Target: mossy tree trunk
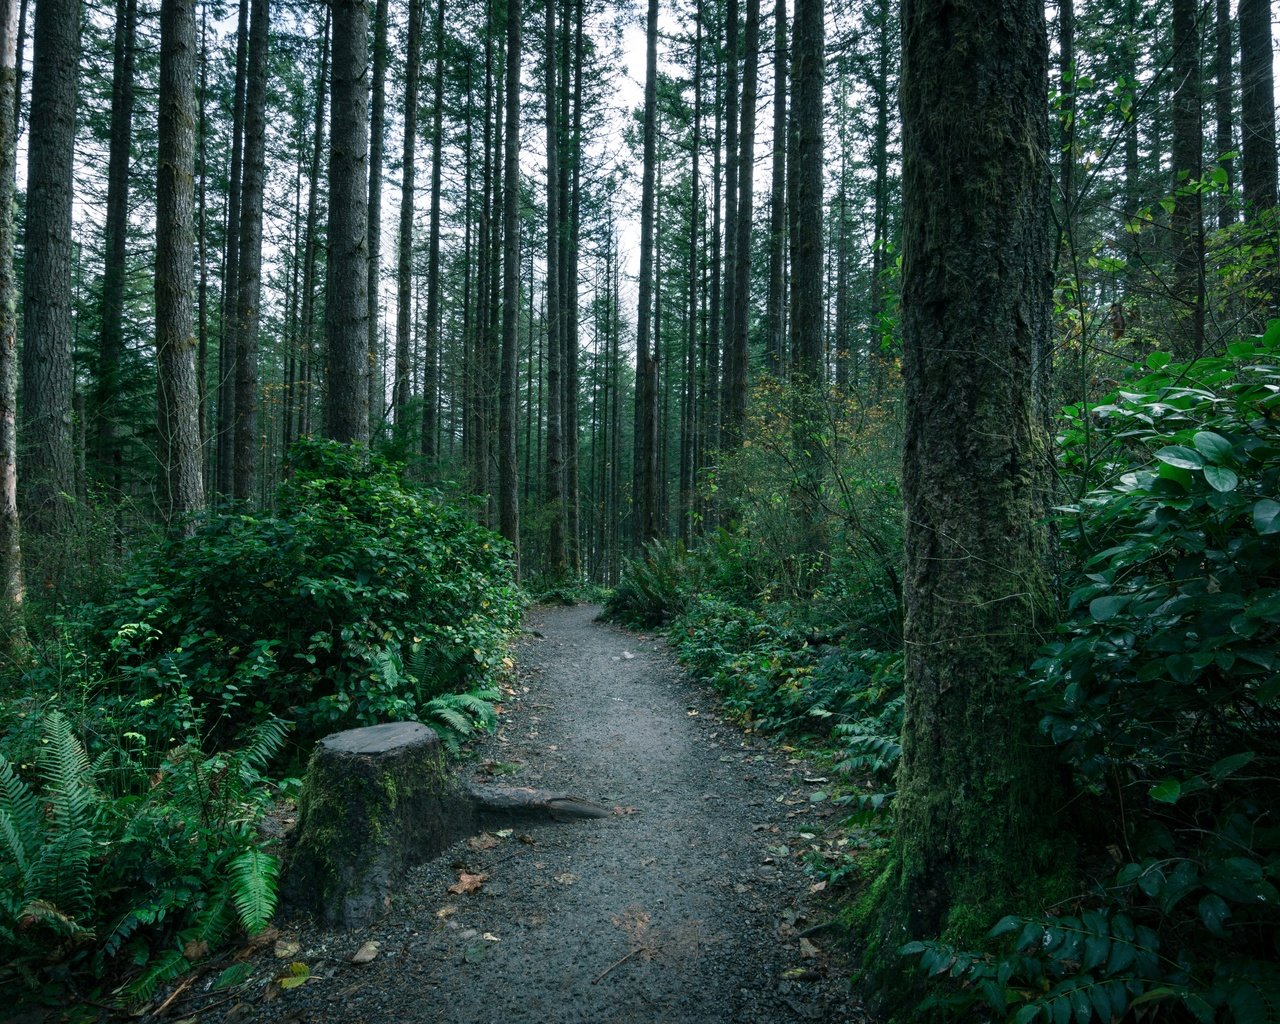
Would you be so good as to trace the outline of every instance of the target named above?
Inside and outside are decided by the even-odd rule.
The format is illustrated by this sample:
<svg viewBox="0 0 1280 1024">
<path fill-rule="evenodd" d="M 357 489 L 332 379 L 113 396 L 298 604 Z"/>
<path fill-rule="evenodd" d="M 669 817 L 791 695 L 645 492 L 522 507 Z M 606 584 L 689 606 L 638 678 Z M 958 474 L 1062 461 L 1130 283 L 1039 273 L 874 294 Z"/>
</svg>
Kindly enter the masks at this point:
<svg viewBox="0 0 1280 1024">
<path fill-rule="evenodd" d="M 899 784 L 895 859 L 881 896 L 883 955 L 889 961 L 899 940 L 942 934 L 964 942 L 981 935 L 1043 866 L 1058 807 L 1051 757 L 1037 735 L 1034 713 L 1020 697 L 1017 678 L 1038 644 L 1049 596 L 1040 519 L 1037 421 L 1032 414 L 1032 356 L 1048 327 L 1051 247 L 1047 108 L 1047 52 L 1043 5 L 1035 0 L 999 0 L 970 8 L 940 0 L 905 0 L 903 5 L 904 227 L 903 315 L 907 417 L 904 471 L 906 514 L 906 716 Z"/>
</svg>

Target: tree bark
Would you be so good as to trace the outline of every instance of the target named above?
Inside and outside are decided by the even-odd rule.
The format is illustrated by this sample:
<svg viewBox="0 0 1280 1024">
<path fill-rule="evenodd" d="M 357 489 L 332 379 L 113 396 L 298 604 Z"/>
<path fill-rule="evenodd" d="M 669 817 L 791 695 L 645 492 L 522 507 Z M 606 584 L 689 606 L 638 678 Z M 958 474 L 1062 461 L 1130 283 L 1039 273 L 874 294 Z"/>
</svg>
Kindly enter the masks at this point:
<svg viewBox="0 0 1280 1024">
<path fill-rule="evenodd" d="M 1204 349 L 1205 286 L 1204 273 L 1204 234 L 1202 197 L 1196 186 L 1203 173 L 1203 155 L 1201 76 L 1196 0 L 1174 0 L 1172 22 L 1172 69 L 1174 78 L 1172 159 L 1174 174 L 1174 207 L 1170 219 L 1174 250 L 1174 297 L 1181 307 L 1173 341 L 1178 357 L 1185 360 L 1199 357 Z"/>
<path fill-rule="evenodd" d="M 241 190 L 236 325 L 234 470 L 232 494 L 237 501 L 251 503 L 256 499 L 259 452 L 258 407 L 258 338 L 262 284 L 263 211 L 265 175 L 266 114 L 270 20 L 269 0 L 252 0 L 245 103 L 245 132 L 243 178 Z"/>
<path fill-rule="evenodd" d="M 162 0 L 161 17 L 155 296 L 158 373 L 158 426 L 161 462 L 165 475 L 164 518 L 170 529 L 189 534 L 194 530 L 194 516 L 204 505 L 198 392 L 195 360 L 197 341 L 193 316 L 195 239 L 194 196 L 196 100 L 196 28 L 194 0 Z"/>
<path fill-rule="evenodd" d="M 1057 823 L 1052 753 L 1037 735 L 1034 713 L 1018 692 L 1017 673 L 1031 658 L 1049 621 L 1038 496 L 1038 448 L 1046 443 L 1031 412 L 1032 355 L 1049 325 L 1051 290 L 1049 141 L 1046 96 L 1048 67 L 1043 5 L 1037 0 L 1003 0 L 978 8 L 957 8 L 942 0 L 906 0 L 902 10 L 903 54 L 902 76 L 904 211 L 903 325 L 907 415 L 903 478 L 906 518 L 906 711 L 898 798 L 895 872 L 885 892 L 885 955 L 905 937 L 944 935 L 958 942 L 977 941 L 1022 882 L 1040 877 L 1041 857 L 1064 855 L 1050 840 Z"/>
<path fill-rule="evenodd" d="M 1240 0 L 1238 10 L 1241 56 L 1241 116 L 1243 149 L 1241 170 L 1246 217 L 1254 218 L 1277 205 L 1277 155 L 1270 0 Z"/>
<path fill-rule="evenodd" d="M 227 497 L 233 493 L 235 470 L 235 398 L 237 365 L 238 283 L 241 195 L 243 167 L 244 115 L 247 69 L 250 0 L 239 0 L 235 76 L 232 115 L 232 145 L 228 187 L 228 206 L 226 230 L 221 320 L 218 386 L 218 421 L 216 455 L 217 492 Z"/>
<path fill-rule="evenodd" d="M 410 395 L 410 344 L 412 321 L 412 260 L 416 173 L 417 118 L 423 0 L 409 0 L 405 66 L 404 132 L 397 271 L 397 306 L 395 368 L 393 387 L 393 412 L 397 435 L 403 439 L 408 427 L 407 411 Z M 437 53 L 437 80 L 439 76 L 441 56 Z M 437 94 L 436 109 L 439 118 L 440 98 Z M 439 162 L 433 146 L 433 165 Z M 437 0 L 438 6 L 443 11 L 444 0 Z M 433 222 L 433 237 L 438 228 Z M 433 171 L 433 186 L 437 180 Z"/>
<path fill-rule="evenodd" d="M 1224 230 L 1236 222 L 1238 214 L 1235 193 L 1235 160 L 1226 155 L 1233 150 L 1233 102 L 1234 98 L 1233 65 L 1233 26 L 1229 0 L 1216 0 L 1215 7 L 1215 144 L 1217 161 L 1226 173 L 1224 193 L 1218 200 L 1218 227 Z"/>
<path fill-rule="evenodd" d="M 645 543 L 657 536 L 658 362 L 651 348 L 655 219 L 656 120 L 658 1 L 648 0 L 646 78 L 644 99 L 643 153 L 640 257 L 638 297 L 633 488 L 633 548 L 637 550 Z"/>
<path fill-rule="evenodd" d="M 765 362 L 767 371 L 778 377 L 784 373 L 787 345 L 784 316 L 786 260 L 786 165 L 787 17 L 785 0 L 775 0 L 774 19 L 774 90 L 770 209 L 769 272 L 766 313 L 766 339 Z"/>
<path fill-rule="evenodd" d="M 435 438 L 438 427 L 436 413 L 439 389 L 440 329 L 440 294 L 441 288 L 440 245 L 443 128 L 444 28 L 444 0 L 438 0 L 435 27 L 435 59 L 431 197 L 430 202 L 430 228 L 428 241 L 427 297 L 423 373 L 424 383 L 421 449 L 429 474 L 432 464 L 437 458 Z"/>
<path fill-rule="evenodd" d="M 113 497 L 119 499 L 122 490 L 123 452 L 119 441 L 121 365 L 124 354 L 123 319 L 126 287 L 129 186 L 135 66 L 136 0 L 117 0 L 106 211 L 104 231 L 104 272 L 99 310 L 100 322 L 97 371 L 95 375 L 92 408 L 95 469 Z"/>
<path fill-rule="evenodd" d="M 561 223 L 559 183 L 559 139 L 560 131 L 558 111 L 555 0 L 545 0 L 545 79 L 547 262 L 546 300 L 548 342 L 546 500 L 549 525 L 545 571 L 550 579 L 561 579 L 567 571 L 567 557 L 564 532 L 565 524 L 564 502 L 562 341 L 563 337 L 560 261 L 561 255 Z"/>
<path fill-rule="evenodd" d="M 759 0 L 747 0 L 744 44 L 745 58 L 742 81 L 739 173 L 737 192 L 735 262 L 731 271 L 734 277 L 732 296 L 737 308 L 732 317 L 732 334 L 726 336 L 725 380 L 723 413 L 724 429 L 723 443 L 728 447 L 741 444 L 745 424 L 748 381 L 748 331 L 751 302 L 750 275 L 752 256 L 751 236 L 753 209 L 753 180 L 760 13 Z"/>
<path fill-rule="evenodd" d="M 345 442 L 368 442 L 367 342 L 368 293 L 367 180 L 365 164 L 368 141 L 368 100 L 367 7 L 362 0 L 335 0 L 333 7 L 333 36 L 328 254 L 328 276 L 326 294 L 326 433 L 333 439 Z"/>
<path fill-rule="evenodd" d="M 21 627 L 25 589 L 21 550 L 21 536 L 17 492 L 17 391 L 18 363 L 16 339 L 18 287 L 14 271 L 15 228 L 14 209 L 16 163 L 17 109 L 16 93 L 21 89 L 18 68 L 18 5 L 16 0 L 0 0 L 0 612 L 10 629 L 7 635 L 14 638 Z"/>
<path fill-rule="evenodd" d="M 380 366 L 379 318 L 381 267 L 381 206 L 383 159 L 385 144 L 385 89 L 387 62 L 388 0 L 377 0 L 375 8 L 373 43 L 372 100 L 369 127 L 368 199 L 367 214 L 368 248 L 367 382 L 368 436 L 374 436 L 382 419 L 383 405 Z"/>
<path fill-rule="evenodd" d="M 521 0 L 507 0 L 506 111 L 503 205 L 503 297 L 501 375 L 499 401 L 499 531 L 513 546 L 518 578 L 520 565 L 519 510 L 519 489 L 516 440 L 518 416 L 518 321 L 520 246 L 519 215 L 520 203 L 519 130 L 520 100 Z"/>
<path fill-rule="evenodd" d="M 35 12 L 31 120 L 41 128 L 29 134 L 28 153 L 22 364 L 22 454 L 19 467 L 25 501 L 23 515 L 28 533 L 54 537 L 70 528 L 76 480 L 72 427 L 73 362 L 72 349 L 72 207 L 77 78 L 80 55 L 80 0 L 41 0 Z"/>
</svg>

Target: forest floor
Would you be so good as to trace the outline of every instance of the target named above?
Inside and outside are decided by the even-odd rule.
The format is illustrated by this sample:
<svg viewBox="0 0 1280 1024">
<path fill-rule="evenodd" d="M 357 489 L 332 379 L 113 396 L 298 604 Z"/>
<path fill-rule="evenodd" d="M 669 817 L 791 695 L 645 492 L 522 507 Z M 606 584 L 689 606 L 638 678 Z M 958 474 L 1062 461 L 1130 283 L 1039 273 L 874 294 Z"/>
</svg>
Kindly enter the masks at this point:
<svg viewBox="0 0 1280 1024">
<path fill-rule="evenodd" d="M 718 714 L 716 696 L 680 671 L 661 640 L 596 622 L 597 607 L 535 608 L 517 650 L 516 698 L 504 704 L 500 727 L 460 769 L 478 780 L 573 793 L 614 808 L 609 819 L 519 826 L 473 836 L 412 873 L 387 917 L 361 932 L 331 932 L 294 920 L 247 955 L 251 978 L 233 991 L 212 991 L 216 970 L 193 982 L 163 1010 L 164 1020 L 230 1023 L 249 1022 L 466 1022 L 763 1024 L 864 1022 L 868 1017 L 849 992 L 850 968 L 825 927 L 836 911 L 801 864 L 800 851 L 820 845 L 830 811 L 810 799 L 823 781 L 799 758 L 746 734 Z M 305 964 L 310 977 L 294 988 L 278 983 L 294 962 Z M 352 962 L 361 947 L 372 961 Z"/>
</svg>

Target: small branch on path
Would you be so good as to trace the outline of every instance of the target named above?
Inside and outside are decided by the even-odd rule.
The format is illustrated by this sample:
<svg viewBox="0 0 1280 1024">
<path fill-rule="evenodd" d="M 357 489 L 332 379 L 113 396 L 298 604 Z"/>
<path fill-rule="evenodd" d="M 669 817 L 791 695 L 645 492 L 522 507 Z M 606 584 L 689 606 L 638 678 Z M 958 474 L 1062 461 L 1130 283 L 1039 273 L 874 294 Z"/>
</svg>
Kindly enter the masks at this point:
<svg viewBox="0 0 1280 1024">
<path fill-rule="evenodd" d="M 661 945 L 649 946 L 642 945 L 633 949 L 620 959 L 608 967 L 592 981 L 592 985 L 597 984 L 604 979 L 607 975 L 637 954 L 642 952 L 646 952 L 652 954 L 663 948 Z"/>
</svg>

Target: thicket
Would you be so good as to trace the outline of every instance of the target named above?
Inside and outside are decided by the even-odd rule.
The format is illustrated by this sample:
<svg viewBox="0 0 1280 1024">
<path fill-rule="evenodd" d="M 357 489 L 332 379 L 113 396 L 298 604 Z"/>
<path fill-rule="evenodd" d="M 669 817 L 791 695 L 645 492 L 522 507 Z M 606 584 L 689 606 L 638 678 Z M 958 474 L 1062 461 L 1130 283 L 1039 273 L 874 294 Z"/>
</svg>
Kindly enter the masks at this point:
<svg viewBox="0 0 1280 1024">
<path fill-rule="evenodd" d="M 1064 616 L 1025 678 L 1025 690 L 1073 780 L 1073 797 L 1061 823 L 1081 853 L 1078 895 L 1035 916 L 1003 918 L 982 950 L 919 941 L 902 948 L 933 982 L 926 1009 L 1026 1023 L 1085 1024 L 1175 1007 L 1198 1020 L 1269 1021 L 1280 1015 L 1280 631 L 1280 321 L 1273 321 L 1263 336 L 1232 344 L 1222 356 L 1177 365 L 1159 351 L 1121 374 L 1118 390 L 1100 401 L 1066 406 L 1059 420 L 1059 494 L 1080 496 L 1054 509 Z M 889 828 L 902 701 L 893 567 L 901 553 L 890 515 L 869 516 L 869 495 L 894 495 L 892 472 L 861 443 L 825 465 L 823 528 L 833 540 L 829 562 L 797 566 L 794 491 L 806 478 L 800 470 L 758 462 L 742 479 L 774 480 L 772 487 L 737 490 L 732 523 L 696 553 L 658 544 L 627 566 L 609 609 L 616 618 L 666 626 L 684 662 L 723 691 L 727 707 L 748 723 L 833 750 L 859 828 L 874 809 Z M 812 594 L 761 586 L 789 556 L 793 580 L 808 579 Z"/>
<path fill-rule="evenodd" d="M 0 980 L 65 994 L 68 985 L 131 999 L 146 998 L 160 982 L 201 961 L 236 931 L 261 929 L 273 914 L 277 863 L 264 818 L 297 784 L 289 777 L 316 738 L 335 729 L 395 719 L 418 719 L 436 728 L 448 746 L 493 721 L 494 684 L 504 668 L 505 642 L 518 621 L 519 601 L 507 545 L 460 510 L 407 480 L 402 468 L 362 449 L 308 439 L 295 445 L 272 511 L 256 513 L 234 508 L 208 515 L 188 532 L 139 553 L 107 599 L 33 623 L 28 662 L 0 679 Z"/>
</svg>

